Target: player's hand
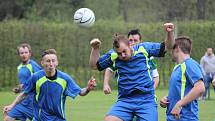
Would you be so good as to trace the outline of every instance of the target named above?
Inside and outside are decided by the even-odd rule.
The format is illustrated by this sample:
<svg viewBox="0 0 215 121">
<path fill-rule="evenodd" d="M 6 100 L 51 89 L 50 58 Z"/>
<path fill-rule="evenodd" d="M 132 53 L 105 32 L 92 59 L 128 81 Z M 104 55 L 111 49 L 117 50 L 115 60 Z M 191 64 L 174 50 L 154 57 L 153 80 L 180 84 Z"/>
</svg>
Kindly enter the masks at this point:
<svg viewBox="0 0 215 121">
<path fill-rule="evenodd" d="M 20 93 L 22 89 L 20 87 L 16 87 L 12 89 L 13 92 L 17 94 L 18 93 Z"/>
<path fill-rule="evenodd" d="M 11 105 L 7 105 L 9 106 L 4 106 L 3 111 L 4 116 L 5 115 L 14 107 Z"/>
<path fill-rule="evenodd" d="M 212 81 L 212 84 L 215 88 L 215 77 Z"/>
<path fill-rule="evenodd" d="M 162 108 L 166 108 L 169 102 L 168 101 L 167 97 L 165 95 L 160 101 L 160 105 Z"/>
<path fill-rule="evenodd" d="M 91 47 L 95 49 L 96 49 L 100 48 L 101 42 L 98 38 L 95 38 L 91 40 L 90 43 Z"/>
<path fill-rule="evenodd" d="M 104 94 L 110 94 L 111 93 L 111 89 L 109 85 L 110 84 L 107 84 L 103 86 L 103 90 Z"/>
<path fill-rule="evenodd" d="M 181 106 L 179 102 L 180 101 L 178 101 L 173 108 L 171 112 L 171 113 L 176 119 L 180 119 L 180 112 L 182 107 Z"/>
<path fill-rule="evenodd" d="M 173 32 L 174 28 L 174 24 L 172 23 L 166 23 L 163 25 L 165 30 L 168 32 Z"/>
<path fill-rule="evenodd" d="M 23 84 L 19 84 L 19 85 L 11 90 L 15 93 L 20 93 L 22 90 Z"/>
<path fill-rule="evenodd" d="M 96 79 L 94 77 L 90 77 L 92 78 L 88 81 L 87 90 L 89 90 L 89 91 L 94 89 L 95 88 L 97 84 L 96 83 Z"/>
</svg>

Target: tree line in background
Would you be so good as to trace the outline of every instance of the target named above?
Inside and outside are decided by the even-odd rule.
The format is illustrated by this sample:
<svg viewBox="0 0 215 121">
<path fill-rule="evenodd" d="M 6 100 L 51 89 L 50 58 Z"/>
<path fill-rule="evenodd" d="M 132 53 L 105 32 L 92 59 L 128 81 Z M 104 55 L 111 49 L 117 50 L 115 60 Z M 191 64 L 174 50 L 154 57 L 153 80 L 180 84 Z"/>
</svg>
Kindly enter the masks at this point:
<svg viewBox="0 0 215 121">
<path fill-rule="evenodd" d="M 165 38 L 165 31 L 163 30 L 162 23 L 136 24 L 138 23 L 128 23 L 117 21 L 100 21 L 96 23 L 93 27 L 89 28 L 82 28 L 72 23 L 66 22 L 62 23 L 54 22 L 44 22 L 16 21 L 8 21 L 6 22 L 0 22 L 0 68 L 0 85 L 1 89 L 4 87 L 8 87 L 16 85 L 18 83 L 17 78 L 17 72 L 16 67 L 19 62 L 19 58 L 16 52 L 17 45 L 21 42 L 27 42 L 31 44 L 33 52 L 33 57 L 39 64 L 41 59 L 40 55 L 41 51 L 48 48 L 55 48 L 58 53 L 60 69 L 68 73 L 82 86 L 86 85 L 86 81 L 93 75 L 97 78 L 98 82 L 98 88 L 102 89 L 103 81 L 103 73 L 99 73 L 98 71 L 94 71 L 89 68 L 88 63 L 90 51 L 90 47 L 89 43 L 91 39 L 95 37 L 99 37 L 102 41 L 102 53 L 107 52 L 112 46 L 112 35 L 115 33 L 119 33 L 127 35 L 127 32 L 131 29 L 138 28 L 143 35 L 141 40 L 145 41 L 162 42 Z M 203 22 L 175 22 L 176 28 L 176 36 L 183 35 L 190 36 L 193 40 L 193 44 L 192 57 L 198 61 L 200 60 L 201 56 L 203 56 L 207 47 L 215 47 L 215 22 L 209 22 L 205 21 Z M 174 65 L 170 56 L 168 53 L 165 58 L 157 59 L 161 82 L 159 87 L 165 87 L 168 85 L 168 81 L 169 77 Z M 111 81 L 111 85 L 116 89 L 116 81 Z"/>
<path fill-rule="evenodd" d="M 180 20 L 178 21 L 185 20 L 215 20 L 214 12 L 215 10 L 215 0 L 0 0 L 0 21 L 11 19 L 25 19 L 33 21 L 44 20 L 58 21 L 62 22 L 63 21 L 71 21 L 73 17 L 73 13 L 79 8 L 83 7 L 87 7 L 91 9 L 95 12 L 96 18 L 98 20 L 120 20 L 126 22 L 154 22 Z"/>
</svg>

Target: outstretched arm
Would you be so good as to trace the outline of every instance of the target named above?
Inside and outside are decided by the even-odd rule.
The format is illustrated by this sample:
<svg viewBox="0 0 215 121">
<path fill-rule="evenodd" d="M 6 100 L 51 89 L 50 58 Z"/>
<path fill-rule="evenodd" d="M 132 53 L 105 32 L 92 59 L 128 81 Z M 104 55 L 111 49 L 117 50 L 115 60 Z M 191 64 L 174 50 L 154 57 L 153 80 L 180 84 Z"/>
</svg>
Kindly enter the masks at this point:
<svg viewBox="0 0 215 121">
<path fill-rule="evenodd" d="M 164 25 L 165 31 L 166 29 L 167 34 L 165 42 L 165 51 L 168 51 L 172 49 L 174 45 L 175 41 L 174 38 L 174 34 L 173 36 L 174 32 L 174 24 L 172 23 L 165 23 Z"/>
<path fill-rule="evenodd" d="M 80 90 L 82 91 L 78 94 L 81 96 L 85 96 L 86 95 L 92 90 L 96 87 L 96 81 L 94 77 L 92 77 L 88 82 L 87 87 Z"/>
<path fill-rule="evenodd" d="M 113 74 L 112 70 L 109 68 L 108 67 L 105 71 L 104 80 L 103 88 L 103 92 L 106 94 L 110 94 L 111 93 L 111 89 L 109 83 L 110 80 Z"/>
<path fill-rule="evenodd" d="M 91 40 L 90 44 L 92 49 L 91 50 L 90 58 L 89 63 L 89 64 L 91 68 L 96 70 L 97 69 L 97 65 L 96 65 L 98 60 L 100 56 L 99 47 L 100 49 L 101 41 L 99 39 L 95 38 L 96 39 Z"/>
</svg>

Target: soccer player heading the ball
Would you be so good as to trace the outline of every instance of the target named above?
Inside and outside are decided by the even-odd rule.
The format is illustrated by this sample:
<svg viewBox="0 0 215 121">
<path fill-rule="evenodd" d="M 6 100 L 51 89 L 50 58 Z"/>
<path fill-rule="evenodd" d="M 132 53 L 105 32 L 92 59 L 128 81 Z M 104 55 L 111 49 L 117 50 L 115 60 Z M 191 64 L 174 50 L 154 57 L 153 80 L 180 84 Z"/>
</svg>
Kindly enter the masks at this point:
<svg viewBox="0 0 215 121">
<path fill-rule="evenodd" d="M 174 40 L 173 35 L 174 25 L 171 23 L 165 23 L 164 27 L 167 33 L 167 37 L 164 43 L 158 43 L 146 42 L 131 46 L 127 37 L 122 35 L 115 35 L 113 38 L 113 48 L 105 54 L 100 57 L 100 53 L 99 50 L 101 42 L 97 39 L 93 39 L 91 42 L 91 46 L 92 48 L 89 63 L 92 68 L 101 71 L 109 67 L 113 67 L 114 69 L 118 71 L 118 100 L 110 110 L 106 116 L 104 121 L 130 121 L 135 116 L 137 116 L 137 120 L 142 121 L 157 121 L 158 119 L 157 109 L 157 105 L 155 101 L 153 80 L 152 80 L 150 67 L 148 61 L 151 56 L 158 57 L 162 57 L 167 50 L 171 50 L 174 44 Z"/>
</svg>

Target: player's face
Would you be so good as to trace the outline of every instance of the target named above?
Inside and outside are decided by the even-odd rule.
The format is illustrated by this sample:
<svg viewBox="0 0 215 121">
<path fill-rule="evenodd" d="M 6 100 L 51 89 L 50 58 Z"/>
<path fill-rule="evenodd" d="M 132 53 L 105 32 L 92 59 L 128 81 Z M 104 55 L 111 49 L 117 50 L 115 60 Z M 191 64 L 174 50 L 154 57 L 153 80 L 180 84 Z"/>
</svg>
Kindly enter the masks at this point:
<svg viewBox="0 0 215 121">
<path fill-rule="evenodd" d="M 55 72 L 56 68 L 58 64 L 57 56 L 54 54 L 48 54 L 44 56 L 41 63 L 45 71 L 49 73 Z"/>
<path fill-rule="evenodd" d="M 120 47 L 116 49 L 115 50 L 118 55 L 118 57 L 121 61 L 122 60 L 126 61 L 130 59 L 132 54 L 132 50 L 130 46 L 122 42 L 120 43 Z"/>
<path fill-rule="evenodd" d="M 137 34 L 133 35 L 129 35 L 129 37 L 128 37 L 130 45 L 132 46 L 136 44 L 140 43 L 140 36 Z"/>
<path fill-rule="evenodd" d="M 173 47 L 172 52 L 172 60 L 177 63 L 178 57 L 178 49 L 180 48 L 176 47 Z"/>
<path fill-rule="evenodd" d="M 19 51 L 19 55 L 23 63 L 27 63 L 29 60 L 31 56 L 31 54 L 28 48 L 26 47 L 20 47 L 18 51 Z"/>
</svg>

